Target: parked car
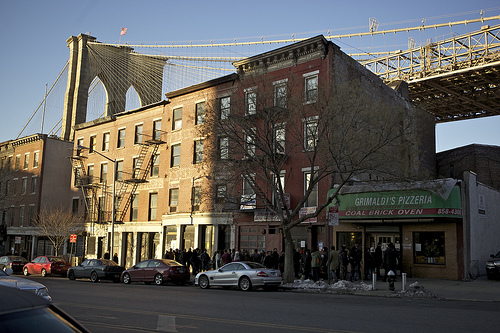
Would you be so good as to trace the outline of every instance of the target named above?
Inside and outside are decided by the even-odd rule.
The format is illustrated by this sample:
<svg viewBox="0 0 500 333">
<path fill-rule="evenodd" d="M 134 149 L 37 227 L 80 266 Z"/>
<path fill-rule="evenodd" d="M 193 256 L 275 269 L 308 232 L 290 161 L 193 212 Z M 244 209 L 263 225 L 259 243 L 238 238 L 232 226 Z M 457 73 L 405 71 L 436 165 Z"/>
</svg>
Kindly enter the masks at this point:
<svg viewBox="0 0 500 333">
<path fill-rule="evenodd" d="M 250 290 L 253 287 L 262 287 L 266 289 L 276 289 L 282 282 L 281 272 L 276 269 L 269 269 L 258 263 L 244 261 L 246 262 L 234 262 L 226 264 L 219 269 L 198 273 L 195 278 L 195 285 L 197 285 L 204 289 L 214 286 L 231 287 L 236 287 L 244 291 Z"/>
<path fill-rule="evenodd" d="M 49 295 L 47 287 L 43 284 L 20 277 L 9 276 L 13 272 L 9 267 L 4 270 L 0 270 L 0 286 L 15 288 L 20 290 L 29 292 L 42 297 L 49 301 L 52 299 Z M 8 303 L 7 299 L 2 293 L 2 300 Z M 0 331 L 2 331 L 1 324 L 0 326 Z"/>
<path fill-rule="evenodd" d="M 491 259 L 486 262 L 486 271 L 488 279 L 499 278 L 500 278 L 500 251 L 495 255 L 490 255 Z"/>
<path fill-rule="evenodd" d="M 3 300 L 0 304 L 0 331 L 5 333 L 24 332 L 90 332 L 83 326 L 56 306 L 50 301 L 29 293 L 22 292 L 13 288 L 9 288 L 4 286 L 0 286 L 0 294 Z"/>
<path fill-rule="evenodd" d="M 100 280 L 113 280 L 115 283 L 120 281 L 121 274 L 125 269 L 124 267 L 120 266 L 112 260 L 106 259 L 87 259 L 77 266 L 72 267 L 68 269 L 67 275 L 70 280 L 74 280 L 78 278 L 85 278 L 89 279 L 93 282 L 97 282 Z"/>
<path fill-rule="evenodd" d="M 59 274 L 66 277 L 68 269 L 71 267 L 71 264 L 62 257 L 50 256 L 39 256 L 30 262 L 24 265 L 23 270 L 25 276 L 32 274 L 40 274 L 44 277 L 51 274 Z"/>
<path fill-rule="evenodd" d="M 175 282 L 179 284 L 187 284 L 190 280 L 190 273 L 187 267 L 173 260 L 165 259 L 150 259 L 141 262 L 122 272 L 120 280 L 127 284 L 134 282 L 144 282 L 147 284 L 154 283 L 157 285 L 161 285 L 167 282 Z"/>
<path fill-rule="evenodd" d="M 14 273 L 21 273 L 23 272 L 23 268 L 26 263 L 28 263 L 28 260 L 23 257 L 19 256 L 4 256 L 0 257 L 0 269 L 4 270 L 4 269 L 8 268 L 12 269 Z"/>
</svg>

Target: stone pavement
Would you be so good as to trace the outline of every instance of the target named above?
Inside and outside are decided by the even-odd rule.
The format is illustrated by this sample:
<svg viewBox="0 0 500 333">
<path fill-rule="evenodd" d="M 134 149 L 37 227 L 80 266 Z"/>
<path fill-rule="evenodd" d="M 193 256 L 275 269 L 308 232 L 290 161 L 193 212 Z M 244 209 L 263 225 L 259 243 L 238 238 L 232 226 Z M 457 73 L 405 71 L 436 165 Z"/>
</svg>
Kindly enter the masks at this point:
<svg viewBox="0 0 500 333">
<path fill-rule="evenodd" d="M 418 282 L 418 286 L 417 290 L 423 290 L 428 297 L 433 296 L 438 299 L 451 300 L 477 301 L 490 302 L 500 302 L 500 280 L 488 280 L 484 275 L 474 280 L 466 281 L 444 280 L 416 278 L 407 278 L 406 288 L 406 292 L 402 292 L 402 282 L 399 278 L 395 283 L 395 290 L 390 292 L 388 282 L 377 281 L 376 290 L 355 290 L 354 294 L 359 295 L 389 297 L 411 297 L 413 294 L 419 296 L 415 292 L 415 288 L 410 287 L 414 282 Z M 371 283 L 367 281 L 364 283 Z"/>
</svg>

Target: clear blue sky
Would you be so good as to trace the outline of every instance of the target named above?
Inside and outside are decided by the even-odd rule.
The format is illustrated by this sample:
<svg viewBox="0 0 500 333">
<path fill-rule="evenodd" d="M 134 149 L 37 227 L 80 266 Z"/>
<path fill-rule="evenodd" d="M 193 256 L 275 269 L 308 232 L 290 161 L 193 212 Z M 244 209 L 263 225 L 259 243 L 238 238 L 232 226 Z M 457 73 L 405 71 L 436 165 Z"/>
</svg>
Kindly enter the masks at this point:
<svg viewBox="0 0 500 333">
<path fill-rule="evenodd" d="M 0 142 L 15 138 L 43 98 L 45 85 L 53 83 L 69 56 L 66 40 L 81 33 L 89 33 L 100 41 L 114 42 L 119 40 L 120 27 L 127 27 L 128 31 L 121 41 L 140 42 L 166 42 L 231 40 L 253 36 L 255 40 L 263 36 L 269 39 L 299 35 L 304 37 L 325 34 L 329 29 L 334 34 L 367 31 L 369 17 L 375 17 L 380 23 L 379 30 L 386 29 L 418 26 L 424 17 L 428 24 L 478 18 L 480 10 L 486 10 L 485 16 L 500 15 L 500 2 L 487 0 L 480 1 L 456 0 L 405 2 L 383 1 L 295 1 L 197 1 L 124 0 L 118 1 L 106 0 L 72 1 L 68 0 L 42 1 L 3 1 L 1 6 L 0 33 L 0 110 L 2 118 L 0 124 Z M 500 145 L 500 116 L 437 125 L 436 138 L 437 152 L 472 143 Z M 490 25 L 499 24 L 500 21 L 490 21 Z M 347 44 L 339 44 L 344 51 Z"/>
</svg>

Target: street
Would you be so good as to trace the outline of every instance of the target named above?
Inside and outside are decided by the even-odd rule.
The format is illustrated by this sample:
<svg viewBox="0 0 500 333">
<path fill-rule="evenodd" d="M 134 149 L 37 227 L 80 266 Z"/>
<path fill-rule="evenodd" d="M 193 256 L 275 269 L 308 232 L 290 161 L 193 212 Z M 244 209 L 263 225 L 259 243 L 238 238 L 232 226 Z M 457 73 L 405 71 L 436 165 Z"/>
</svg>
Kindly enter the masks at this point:
<svg viewBox="0 0 500 333">
<path fill-rule="evenodd" d="M 259 290 L 247 292 L 237 290 L 213 288 L 205 290 L 192 286 L 178 286 L 174 285 L 158 286 L 139 283 L 126 284 L 107 282 L 93 283 L 87 280 L 71 281 L 65 278 L 30 276 L 31 280 L 41 282 L 47 286 L 54 303 L 93 332 L 245 332 L 265 331 L 282 332 L 385 332 L 393 331 L 414 332 L 498 332 L 494 320 L 500 311 L 500 302 L 472 302 L 391 298 L 364 296 L 287 292 L 281 291 L 271 292 Z"/>
</svg>

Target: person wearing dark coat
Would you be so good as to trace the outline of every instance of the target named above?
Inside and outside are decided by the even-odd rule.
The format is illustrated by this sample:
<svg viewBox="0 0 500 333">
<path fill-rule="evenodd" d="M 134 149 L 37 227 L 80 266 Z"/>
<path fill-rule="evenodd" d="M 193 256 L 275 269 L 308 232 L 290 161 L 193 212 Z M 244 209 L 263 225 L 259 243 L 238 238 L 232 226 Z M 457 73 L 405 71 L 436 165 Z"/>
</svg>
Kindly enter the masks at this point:
<svg viewBox="0 0 500 333">
<path fill-rule="evenodd" d="M 385 269 L 384 282 L 387 280 L 389 271 L 393 271 L 395 275 L 395 279 L 397 276 L 397 254 L 394 243 L 389 243 L 388 247 L 385 252 L 384 257 Z"/>
<path fill-rule="evenodd" d="M 311 277 L 311 265 L 312 259 L 311 252 L 308 248 L 305 252 L 304 265 L 304 273 L 305 279 L 310 279 Z"/>
<path fill-rule="evenodd" d="M 375 256 L 374 254 L 375 260 L 375 266 L 376 270 L 377 276 L 378 277 L 382 276 L 380 271 L 382 267 L 383 263 L 383 254 L 381 246 L 381 243 L 379 242 L 375 250 Z"/>
</svg>

